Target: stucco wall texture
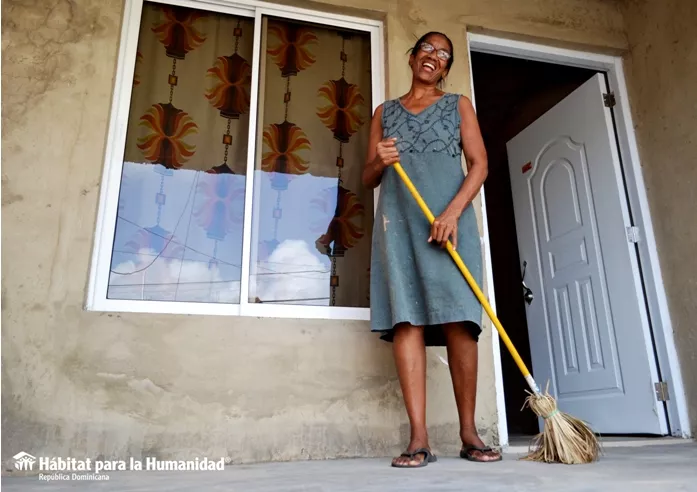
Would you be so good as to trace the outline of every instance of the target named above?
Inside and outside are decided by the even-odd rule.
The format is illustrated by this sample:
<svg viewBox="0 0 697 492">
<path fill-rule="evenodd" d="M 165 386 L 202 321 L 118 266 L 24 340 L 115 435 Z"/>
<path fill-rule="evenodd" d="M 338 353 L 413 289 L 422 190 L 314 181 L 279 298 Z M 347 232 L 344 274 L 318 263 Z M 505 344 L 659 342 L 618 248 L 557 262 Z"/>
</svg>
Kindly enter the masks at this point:
<svg viewBox="0 0 697 492">
<path fill-rule="evenodd" d="M 83 311 L 94 231 L 124 1 L 114 0 L 5 0 L 2 5 L 3 149 L 2 366 L 3 460 L 22 450 L 43 456 L 167 457 L 226 456 L 237 462 L 354 456 L 387 456 L 401 451 L 407 440 L 407 422 L 389 345 L 379 341 L 364 322 L 321 321 L 99 313 Z M 553 44 L 583 45 L 603 52 L 627 49 L 622 15 L 616 2 L 602 0 L 432 0 L 425 2 L 385 0 L 329 0 L 303 5 L 328 10 L 341 3 L 343 11 L 385 19 L 388 51 L 387 94 L 392 98 L 408 90 L 410 80 L 405 53 L 417 36 L 433 28 L 450 34 L 456 46 L 456 61 L 446 89 L 469 94 L 469 76 L 465 42 L 467 26 L 518 36 L 535 36 Z M 435 349 L 429 351 L 428 412 L 432 443 L 438 453 L 453 453 L 459 448 L 457 418 L 448 371 Z M 477 423 L 486 442 L 498 443 L 491 331 L 488 327 L 481 341 Z M 673 180 L 688 196 L 686 183 L 655 173 L 663 197 Z M 666 264 L 680 278 L 677 248 Z M 685 234 L 674 220 L 668 233 Z M 677 162 L 668 156 L 658 156 L 657 162 Z M 658 127 L 665 142 L 675 138 Z"/>
<path fill-rule="evenodd" d="M 630 52 L 626 58 L 626 70 L 630 99 L 659 256 L 688 404 L 692 435 L 697 435 L 697 260 L 693 252 L 697 241 L 697 221 L 694 214 L 697 209 L 697 75 L 697 2 L 690 0 L 629 0 L 624 8 Z"/>
</svg>

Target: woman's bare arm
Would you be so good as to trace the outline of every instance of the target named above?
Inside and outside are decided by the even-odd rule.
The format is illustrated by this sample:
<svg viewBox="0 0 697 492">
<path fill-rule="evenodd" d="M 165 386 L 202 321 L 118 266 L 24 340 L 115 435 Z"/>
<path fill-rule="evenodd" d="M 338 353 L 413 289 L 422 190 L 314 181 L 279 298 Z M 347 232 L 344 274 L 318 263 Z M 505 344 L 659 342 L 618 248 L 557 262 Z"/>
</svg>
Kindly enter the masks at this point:
<svg viewBox="0 0 697 492">
<path fill-rule="evenodd" d="M 461 118 L 461 139 L 466 161 L 467 175 L 460 189 L 448 207 L 459 216 L 470 204 L 479 192 L 488 174 L 488 167 L 487 154 L 475 111 L 469 99 L 463 96 L 459 101 L 458 108 Z"/>
<path fill-rule="evenodd" d="M 376 110 L 372 118 L 371 122 L 367 156 L 362 176 L 362 181 L 364 186 L 370 189 L 374 189 L 380 184 L 383 172 L 386 167 L 384 160 L 378 153 L 379 147 L 383 139 L 382 118 L 383 106 L 381 103 Z M 388 149 L 381 149 L 384 157 Z M 397 152 L 395 147 L 394 152 Z"/>
<path fill-rule="evenodd" d="M 461 139 L 468 172 L 464 181 L 456 195 L 445 209 L 435 220 L 431 229 L 431 235 L 428 240 L 430 242 L 434 241 L 444 247 L 448 240 L 452 241 L 453 247 L 457 248 L 457 239 L 458 219 L 476 196 L 488 174 L 488 165 L 486 151 L 474 109 L 468 98 L 462 96 L 457 107 L 461 117 Z"/>
</svg>

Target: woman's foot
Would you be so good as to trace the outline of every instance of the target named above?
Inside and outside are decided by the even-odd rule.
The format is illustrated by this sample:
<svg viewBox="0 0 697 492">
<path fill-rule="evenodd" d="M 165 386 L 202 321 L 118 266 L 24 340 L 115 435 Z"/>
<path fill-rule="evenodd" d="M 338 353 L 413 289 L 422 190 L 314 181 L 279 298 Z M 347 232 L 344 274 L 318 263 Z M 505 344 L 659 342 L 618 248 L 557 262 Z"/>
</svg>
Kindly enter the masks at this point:
<svg viewBox="0 0 697 492">
<path fill-rule="evenodd" d="M 476 431 L 472 432 L 464 432 L 461 436 L 463 447 L 460 453 L 461 458 L 477 462 L 488 462 L 499 461 L 503 458 L 500 453 L 485 445 L 476 432 Z"/>
<path fill-rule="evenodd" d="M 392 467 L 417 467 L 426 466 L 426 459 L 430 462 L 435 461 L 436 457 L 432 455 L 427 440 L 417 439 L 413 439 L 410 443 L 405 453 L 398 457 L 395 457 L 392 461 Z M 421 452 L 414 453 L 419 450 Z"/>
</svg>

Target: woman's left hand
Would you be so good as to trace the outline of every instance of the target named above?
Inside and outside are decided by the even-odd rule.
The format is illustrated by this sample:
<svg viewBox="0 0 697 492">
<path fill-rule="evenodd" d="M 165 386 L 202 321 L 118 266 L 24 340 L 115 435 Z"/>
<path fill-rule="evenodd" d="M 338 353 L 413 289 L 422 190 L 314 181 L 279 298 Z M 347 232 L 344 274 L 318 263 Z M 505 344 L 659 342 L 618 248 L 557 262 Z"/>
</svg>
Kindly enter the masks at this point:
<svg viewBox="0 0 697 492">
<path fill-rule="evenodd" d="M 434 220 L 431 230 L 431 234 L 428 240 L 429 243 L 434 242 L 439 243 L 442 247 L 446 247 L 447 241 L 451 240 L 454 250 L 457 246 L 458 216 L 453 212 L 446 210 Z"/>
</svg>

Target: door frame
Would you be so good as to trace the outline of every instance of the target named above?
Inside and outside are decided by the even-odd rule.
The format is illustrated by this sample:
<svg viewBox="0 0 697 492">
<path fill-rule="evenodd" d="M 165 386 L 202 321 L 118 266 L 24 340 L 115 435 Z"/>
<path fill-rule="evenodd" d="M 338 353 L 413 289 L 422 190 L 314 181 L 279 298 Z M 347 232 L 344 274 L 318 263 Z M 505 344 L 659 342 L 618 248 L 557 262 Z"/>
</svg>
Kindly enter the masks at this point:
<svg viewBox="0 0 697 492">
<path fill-rule="evenodd" d="M 668 433 L 676 437 L 689 438 L 690 434 L 686 400 L 673 333 L 672 325 L 656 245 L 629 102 L 622 57 L 554 47 L 542 44 L 468 32 L 467 37 L 472 102 L 476 109 L 471 52 L 478 52 L 591 69 L 606 73 L 610 89 L 614 93 L 616 102 L 614 118 L 619 147 L 620 162 L 627 194 L 620 193 L 632 214 L 635 224 L 639 229 L 637 268 L 641 264 L 641 272 L 635 267 L 635 276 L 643 281 L 648 310 L 644 310 L 642 327 L 649 357 L 657 359 L 656 364 L 662 381 L 668 384 L 669 398 L 666 403 L 668 422 Z M 494 331 L 492 335 L 499 437 L 500 443 L 504 447 L 508 445 L 508 434 L 498 333 Z M 485 194 L 483 188 L 481 192 L 484 262 L 487 296 L 495 311 L 495 297 Z"/>
</svg>

